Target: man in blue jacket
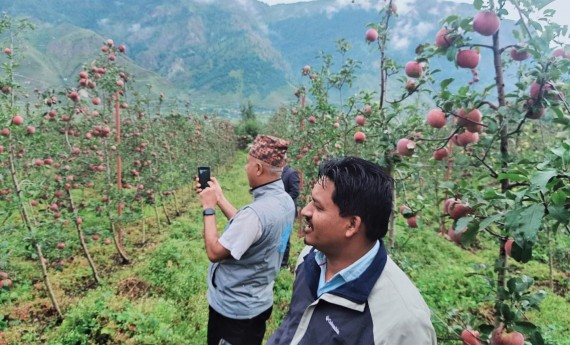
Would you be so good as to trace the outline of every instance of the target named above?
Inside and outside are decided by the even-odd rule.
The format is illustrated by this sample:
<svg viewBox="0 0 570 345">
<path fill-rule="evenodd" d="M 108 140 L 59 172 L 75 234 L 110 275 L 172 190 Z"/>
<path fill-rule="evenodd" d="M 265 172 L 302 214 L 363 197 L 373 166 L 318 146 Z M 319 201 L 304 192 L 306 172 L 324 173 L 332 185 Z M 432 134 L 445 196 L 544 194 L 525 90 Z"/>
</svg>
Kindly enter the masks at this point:
<svg viewBox="0 0 570 345">
<path fill-rule="evenodd" d="M 297 216 L 297 199 L 300 193 L 300 178 L 299 173 L 288 165 L 284 166 L 282 174 L 282 179 L 284 186 L 286 192 L 290 195 L 293 200 L 295 208 L 295 219 Z M 288 238 L 287 243 L 281 265 L 281 268 L 286 268 L 288 267 L 290 248 L 290 238 Z"/>
<path fill-rule="evenodd" d="M 297 269 L 289 311 L 280 326 L 269 340 L 268 345 L 302 344 L 307 345 L 332 344 L 432 345 L 437 343 L 435 333 L 430 320 L 430 311 L 417 289 L 403 271 L 388 257 L 382 240 L 387 232 L 390 215 L 393 207 L 393 180 L 380 166 L 356 157 L 346 157 L 323 162 L 320 167 L 317 182 L 312 190 L 312 201 L 300 211 L 306 222 L 304 229 L 306 243 L 309 247 L 301 254 L 303 258 Z"/>
</svg>

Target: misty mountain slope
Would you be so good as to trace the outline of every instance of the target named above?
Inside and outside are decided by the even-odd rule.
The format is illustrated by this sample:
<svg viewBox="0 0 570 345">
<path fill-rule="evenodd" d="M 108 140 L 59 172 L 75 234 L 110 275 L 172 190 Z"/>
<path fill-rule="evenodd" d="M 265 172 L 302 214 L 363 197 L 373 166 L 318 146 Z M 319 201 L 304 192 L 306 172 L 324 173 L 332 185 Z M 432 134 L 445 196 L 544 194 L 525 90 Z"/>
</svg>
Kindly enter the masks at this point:
<svg viewBox="0 0 570 345">
<path fill-rule="evenodd" d="M 321 52 L 334 55 L 335 69 L 343 63 L 336 53 L 335 42 L 342 37 L 353 46 L 347 56 L 363 63 L 354 90 L 365 89 L 378 90 L 379 53 L 377 47 L 364 41 L 367 24 L 379 21 L 378 9 L 363 7 L 357 3 L 337 7 L 334 1 L 327 0 L 272 6 L 253 0 L 190 0 L 88 1 L 54 0 L 10 0 L 3 8 L 10 16 L 27 18 L 38 25 L 38 29 L 26 35 L 28 61 L 24 57 L 21 75 L 34 76 L 44 84 L 64 85 L 100 47 L 106 38 L 126 44 L 129 68 L 134 68 L 158 84 L 156 89 L 166 90 L 181 98 L 191 97 L 196 105 L 214 104 L 236 108 L 246 99 L 250 99 L 260 106 L 274 108 L 280 104 L 294 101 L 293 91 L 302 81 L 301 68 L 308 64 L 317 70 L 323 62 L 318 57 Z M 388 43 L 388 55 L 401 65 L 415 58 L 414 48 L 419 44 L 433 41 L 441 19 L 452 13 L 468 16 L 476 13 L 471 5 L 450 3 L 437 0 L 416 0 L 410 11 L 394 18 L 391 23 L 392 34 Z M 457 85 L 464 85 L 472 78 L 470 71 L 457 69 L 445 59 L 430 60 L 431 68 L 442 68 L 441 79 L 451 76 L 457 78 Z M 493 77 L 481 67 L 481 85 L 491 83 Z M 491 56 L 483 50 L 482 65 L 489 66 Z M 506 24 L 503 31 L 507 33 L 511 31 L 512 24 Z M 393 87 L 402 87 L 392 82 Z"/>
</svg>

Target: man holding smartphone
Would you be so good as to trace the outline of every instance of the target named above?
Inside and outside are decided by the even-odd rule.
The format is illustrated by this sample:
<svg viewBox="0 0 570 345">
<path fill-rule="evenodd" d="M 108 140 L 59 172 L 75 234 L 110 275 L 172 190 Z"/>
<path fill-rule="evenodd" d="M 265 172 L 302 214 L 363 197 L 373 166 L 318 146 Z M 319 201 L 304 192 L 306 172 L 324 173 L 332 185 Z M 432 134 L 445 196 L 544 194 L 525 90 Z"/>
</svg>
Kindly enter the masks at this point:
<svg viewBox="0 0 570 345">
<path fill-rule="evenodd" d="M 226 199 L 216 178 L 212 177 L 204 190 L 197 182 L 197 189 L 203 209 L 204 221 L 204 240 L 208 257 L 211 262 L 208 272 L 208 299 L 209 305 L 208 344 L 256 345 L 262 342 L 266 327 L 266 321 L 272 313 L 274 280 L 279 270 L 287 240 L 292 230 L 296 211 L 292 199 L 285 191 L 281 177 L 288 145 L 287 141 L 271 136 L 259 135 L 251 146 L 245 168 L 254 201 L 238 210 Z M 221 237 L 218 233 L 215 216 L 216 205 L 229 220 Z"/>
</svg>

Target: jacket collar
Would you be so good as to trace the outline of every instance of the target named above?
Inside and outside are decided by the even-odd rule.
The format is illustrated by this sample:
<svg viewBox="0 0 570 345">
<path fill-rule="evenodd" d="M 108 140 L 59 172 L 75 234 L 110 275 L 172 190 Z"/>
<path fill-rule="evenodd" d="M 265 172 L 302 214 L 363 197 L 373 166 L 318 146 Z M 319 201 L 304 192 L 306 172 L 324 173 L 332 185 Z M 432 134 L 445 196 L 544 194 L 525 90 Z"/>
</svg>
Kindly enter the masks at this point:
<svg viewBox="0 0 570 345">
<path fill-rule="evenodd" d="M 268 192 L 269 191 L 275 190 L 277 189 L 284 190 L 284 185 L 281 179 L 282 178 L 280 178 L 273 181 L 251 188 L 249 192 L 256 198 L 261 196 Z"/>
<path fill-rule="evenodd" d="M 387 253 L 383 241 L 380 239 L 380 247 L 370 266 L 357 278 L 344 284 L 336 289 L 327 293 L 345 298 L 353 302 L 362 304 L 366 302 L 374 286 L 382 273 L 387 261 Z M 314 247 L 308 255 L 304 259 L 305 272 L 311 293 L 316 300 L 317 292 L 320 275 L 320 268 L 314 259 L 315 255 Z"/>
</svg>

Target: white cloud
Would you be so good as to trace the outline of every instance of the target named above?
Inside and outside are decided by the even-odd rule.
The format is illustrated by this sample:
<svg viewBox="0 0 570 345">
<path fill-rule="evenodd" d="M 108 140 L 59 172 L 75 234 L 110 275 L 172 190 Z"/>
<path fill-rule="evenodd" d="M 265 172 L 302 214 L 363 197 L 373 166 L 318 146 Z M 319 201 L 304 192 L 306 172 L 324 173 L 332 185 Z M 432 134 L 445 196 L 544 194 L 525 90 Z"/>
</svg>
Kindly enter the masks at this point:
<svg viewBox="0 0 570 345">
<path fill-rule="evenodd" d="M 547 7 L 556 10 L 555 16 L 553 17 L 554 21 L 562 25 L 570 25 L 570 18 L 567 13 L 570 13 L 570 1 L 566 0 L 556 0 Z M 327 6 L 327 11 L 335 11 L 340 6 L 345 6 L 349 4 L 354 5 L 371 8 L 378 8 L 385 5 L 385 1 L 371 0 L 334 0 L 333 4 Z M 414 0 L 394 0 L 398 7 L 398 12 L 401 14 L 407 13 L 411 8 L 410 4 L 414 2 Z M 312 0 L 257 0 L 271 5 L 314 1 Z M 447 0 L 460 3 L 472 3 L 472 0 Z M 511 8 L 509 11 L 512 15 L 510 17 L 511 19 L 515 18 L 516 11 Z"/>
</svg>

